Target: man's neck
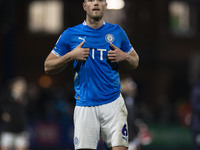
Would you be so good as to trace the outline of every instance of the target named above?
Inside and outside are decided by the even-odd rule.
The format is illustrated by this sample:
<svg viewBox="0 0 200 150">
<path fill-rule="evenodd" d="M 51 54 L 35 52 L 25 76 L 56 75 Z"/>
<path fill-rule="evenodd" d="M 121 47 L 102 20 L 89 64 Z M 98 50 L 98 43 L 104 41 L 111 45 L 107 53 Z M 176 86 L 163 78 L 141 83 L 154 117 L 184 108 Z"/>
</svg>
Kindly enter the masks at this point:
<svg viewBox="0 0 200 150">
<path fill-rule="evenodd" d="M 96 29 L 102 26 L 104 22 L 103 19 L 97 20 L 93 19 L 89 18 L 91 19 L 86 18 L 86 24 L 90 27 Z"/>
</svg>

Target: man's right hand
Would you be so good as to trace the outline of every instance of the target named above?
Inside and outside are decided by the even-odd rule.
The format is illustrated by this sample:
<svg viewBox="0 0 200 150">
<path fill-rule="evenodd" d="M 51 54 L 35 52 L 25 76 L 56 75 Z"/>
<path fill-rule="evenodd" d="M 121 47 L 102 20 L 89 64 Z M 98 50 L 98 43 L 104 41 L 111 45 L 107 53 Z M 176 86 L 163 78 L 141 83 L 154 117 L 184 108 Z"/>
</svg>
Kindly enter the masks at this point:
<svg viewBox="0 0 200 150">
<path fill-rule="evenodd" d="M 44 65 L 45 71 L 48 74 L 52 74 L 57 73 L 65 69 L 68 65 L 71 60 L 79 60 L 84 61 L 88 58 L 89 54 L 89 48 L 82 48 L 82 45 L 83 47 L 85 41 L 82 42 L 73 50 L 67 53 L 61 57 L 59 57 L 55 55 L 52 53 L 50 53 L 45 61 Z"/>
<path fill-rule="evenodd" d="M 89 48 L 82 48 L 83 44 L 84 46 L 85 41 L 82 41 L 75 49 L 71 51 L 71 58 L 74 60 L 82 60 L 83 61 L 87 59 L 89 55 Z"/>
</svg>

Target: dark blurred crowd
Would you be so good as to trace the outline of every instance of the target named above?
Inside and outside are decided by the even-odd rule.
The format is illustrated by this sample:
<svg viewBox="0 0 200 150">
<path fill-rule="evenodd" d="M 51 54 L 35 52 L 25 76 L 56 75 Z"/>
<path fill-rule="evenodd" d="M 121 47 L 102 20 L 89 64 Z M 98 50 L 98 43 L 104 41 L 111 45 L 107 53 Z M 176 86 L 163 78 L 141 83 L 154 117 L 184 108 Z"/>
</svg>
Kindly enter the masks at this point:
<svg viewBox="0 0 200 150">
<path fill-rule="evenodd" d="M 17 150 L 39 149 L 52 149 L 69 150 L 73 149 L 73 111 L 75 104 L 73 89 L 69 90 L 67 88 L 52 86 L 42 86 L 37 83 L 29 83 L 24 77 L 16 76 L 8 81 L 5 86 L 1 87 L 0 94 L 0 128 L 1 138 L 0 142 L 1 150 L 10 150 L 13 148 Z M 145 116 L 148 112 L 143 102 L 139 101 L 140 97 L 140 92 L 137 83 L 130 77 L 121 79 L 121 84 L 122 94 L 125 100 L 129 114 L 128 118 L 129 126 L 129 150 L 139 150 L 141 145 L 147 145 L 151 143 L 153 139 L 153 133 L 149 130 L 148 123 L 149 120 Z M 200 150 L 200 77 L 192 87 L 190 92 L 191 94 L 190 101 L 180 106 L 180 110 L 176 110 L 180 116 L 179 120 L 183 125 L 187 125 L 191 130 L 191 136 L 195 150 Z M 99 149 L 106 149 L 102 141 L 100 140 Z"/>
<path fill-rule="evenodd" d="M 51 87 L 45 88 L 33 83 L 28 83 L 26 79 L 20 76 L 21 77 L 15 77 L 9 81 L 1 91 L 0 96 L 0 126 L 1 140 L 0 142 L 1 150 L 9 150 L 14 147 L 17 150 L 26 150 L 30 147 L 34 149 L 55 149 L 53 148 L 73 149 L 72 141 L 73 139 L 73 117 L 72 119 L 73 109 L 75 104 L 73 96 L 73 93 L 66 92 L 63 88 L 55 87 Z"/>
<path fill-rule="evenodd" d="M 191 106 L 192 108 L 191 123 L 192 139 L 194 147 L 194 150 L 200 150 L 200 76 L 195 83 L 192 89 L 191 94 Z"/>
</svg>

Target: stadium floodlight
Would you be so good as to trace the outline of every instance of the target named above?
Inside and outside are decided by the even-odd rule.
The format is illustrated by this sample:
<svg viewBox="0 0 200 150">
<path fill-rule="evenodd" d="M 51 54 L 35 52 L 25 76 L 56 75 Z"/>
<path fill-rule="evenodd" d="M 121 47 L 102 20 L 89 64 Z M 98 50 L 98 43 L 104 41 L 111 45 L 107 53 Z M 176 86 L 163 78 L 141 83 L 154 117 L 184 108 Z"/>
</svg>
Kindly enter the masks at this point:
<svg viewBox="0 0 200 150">
<path fill-rule="evenodd" d="M 124 8 L 125 4 L 124 0 L 107 0 L 108 5 L 107 8 L 110 9 L 120 9 Z"/>
</svg>

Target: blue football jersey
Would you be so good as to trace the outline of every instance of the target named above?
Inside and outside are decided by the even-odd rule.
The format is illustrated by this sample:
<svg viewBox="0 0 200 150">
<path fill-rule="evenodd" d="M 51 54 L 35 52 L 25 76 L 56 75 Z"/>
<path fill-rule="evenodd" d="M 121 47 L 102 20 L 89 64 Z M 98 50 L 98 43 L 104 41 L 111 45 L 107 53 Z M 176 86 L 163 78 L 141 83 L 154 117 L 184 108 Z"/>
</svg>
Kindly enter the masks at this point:
<svg viewBox="0 0 200 150">
<path fill-rule="evenodd" d="M 78 106 L 96 106 L 105 104 L 111 102 L 115 100 L 119 97 L 121 90 L 119 73 L 118 72 L 118 63 L 111 63 L 107 58 L 108 51 L 111 51 L 110 43 L 112 43 L 123 51 L 129 53 L 133 50 L 133 48 L 125 32 L 120 26 L 104 22 L 104 23 L 100 28 L 96 29 L 89 27 L 85 22 L 83 23 L 71 28 L 69 28 L 62 33 L 55 46 L 52 51 L 56 56 L 61 57 L 74 49 L 84 40 L 85 42 L 82 48 L 89 48 L 89 56 L 86 61 L 79 61 L 75 60 L 73 64 L 74 74 L 74 84 L 76 104 Z"/>
</svg>

